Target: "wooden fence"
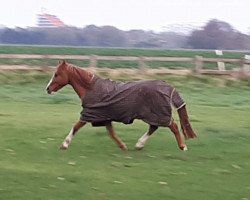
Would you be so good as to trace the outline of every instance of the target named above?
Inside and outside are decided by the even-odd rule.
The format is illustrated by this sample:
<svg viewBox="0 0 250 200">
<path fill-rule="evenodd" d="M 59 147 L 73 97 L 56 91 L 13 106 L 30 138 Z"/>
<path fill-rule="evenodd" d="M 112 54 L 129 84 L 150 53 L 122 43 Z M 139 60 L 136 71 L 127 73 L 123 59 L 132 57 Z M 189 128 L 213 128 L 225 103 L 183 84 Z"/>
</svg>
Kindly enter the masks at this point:
<svg viewBox="0 0 250 200">
<path fill-rule="evenodd" d="M 187 62 L 195 66 L 191 69 L 192 73 L 200 74 L 221 75 L 231 75 L 250 76 L 250 59 L 247 57 L 241 59 L 223 58 L 206 58 L 201 56 L 189 57 L 146 57 L 124 56 L 113 56 L 83 55 L 39 55 L 35 54 L 31 55 L 19 54 L 0 54 L 0 59 L 43 59 L 45 63 L 50 59 L 56 59 L 60 60 L 64 59 L 77 60 L 89 60 L 89 67 L 94 68 L 98 68 L 98 61 L 134 61 L 138 62 L 139 69 L 148 70 L 147 63 L 148 62 L 156 61 L 161 62 Z M 204 69 L 204 63 L 229 63 L 233 64 L 237 66 L 234 70 L 221 69 L 218 65 L 218 70 L 212 70 Z M 177 72 L 179 70 L 171 70 L 165 69 L 164 73 Z M 0 64 L 0 69 L 5 69 L 1 66 Z M 9 67 L 4 67 L 7 69 Z M 40 68 L 35 68 L 38 69 Z"/>
</svg>

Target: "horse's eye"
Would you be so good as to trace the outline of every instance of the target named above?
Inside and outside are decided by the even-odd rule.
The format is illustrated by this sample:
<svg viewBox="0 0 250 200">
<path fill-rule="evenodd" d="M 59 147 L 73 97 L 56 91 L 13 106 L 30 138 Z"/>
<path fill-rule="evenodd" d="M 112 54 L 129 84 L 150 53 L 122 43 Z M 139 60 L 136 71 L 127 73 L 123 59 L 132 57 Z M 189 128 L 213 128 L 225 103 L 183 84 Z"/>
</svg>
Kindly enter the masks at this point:
<svg viewBox="0 0 250 200">
<path fill-rule="evenodd" d="M 56 72 L 54 75 L 55 79 L 58 75 Z"/>
</svg>

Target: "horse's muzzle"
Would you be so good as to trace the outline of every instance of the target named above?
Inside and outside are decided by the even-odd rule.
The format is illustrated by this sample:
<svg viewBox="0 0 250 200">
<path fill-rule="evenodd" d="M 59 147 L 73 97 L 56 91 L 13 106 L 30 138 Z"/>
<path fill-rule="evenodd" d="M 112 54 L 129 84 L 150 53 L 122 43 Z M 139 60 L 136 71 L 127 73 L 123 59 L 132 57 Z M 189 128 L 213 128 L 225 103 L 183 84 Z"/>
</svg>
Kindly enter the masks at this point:
<svg viewBox="0 0 250 200">
<path fill-rule="evenodd" d="M 48 86 L 46 89 L 46 90 L 48 94 L 51 94 L 51 92 Z"/>
</svg>

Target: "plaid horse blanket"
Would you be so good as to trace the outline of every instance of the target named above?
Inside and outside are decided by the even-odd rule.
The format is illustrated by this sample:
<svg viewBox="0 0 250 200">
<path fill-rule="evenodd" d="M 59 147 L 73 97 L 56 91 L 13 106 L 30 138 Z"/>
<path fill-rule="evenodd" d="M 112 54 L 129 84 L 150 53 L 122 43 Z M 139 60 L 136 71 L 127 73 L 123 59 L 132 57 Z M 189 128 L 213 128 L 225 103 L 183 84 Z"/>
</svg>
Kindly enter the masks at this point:
<svg viewBox="0 0 250 200">
<path fill-rule="evenodd" d="M 82 104 L 83 110 L 81 114 L 80 120 L 90 122 L 94 126 L 103 126 L 108 122 L 112 121 L 121 122 L 125 124 L 133 123 L 134 119 L 139 119 L 151 125 L 160 126 L 169 126 L 172 119 L 172 110 L 171 105 L 178 109 L 185 105 L 185 103 L 176 90 L 170 85 L 164 81 L 158 80 L 146 80 L 127 82 L 123 82 L 113 81 L 109 79 L 103 79 L 97 76 L 95 76 L 91 83 L 91 89 L 87 92 L 85 97 L 82 100 Z"/>
</svg>

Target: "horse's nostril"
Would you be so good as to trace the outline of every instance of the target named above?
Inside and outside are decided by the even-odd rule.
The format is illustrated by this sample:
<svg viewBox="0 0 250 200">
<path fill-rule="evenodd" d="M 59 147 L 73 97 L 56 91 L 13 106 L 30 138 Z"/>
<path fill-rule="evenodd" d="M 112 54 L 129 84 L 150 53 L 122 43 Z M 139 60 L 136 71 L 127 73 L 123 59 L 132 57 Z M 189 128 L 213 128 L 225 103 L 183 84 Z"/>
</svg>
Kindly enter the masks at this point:
<svg viewBox="0 0 250 200">
<path fill-rule="evenodd" d="M 49 89 L 49 87 L 47 87 L 46 90 L 49 95 L 51 93 Z"/>
</svg>

